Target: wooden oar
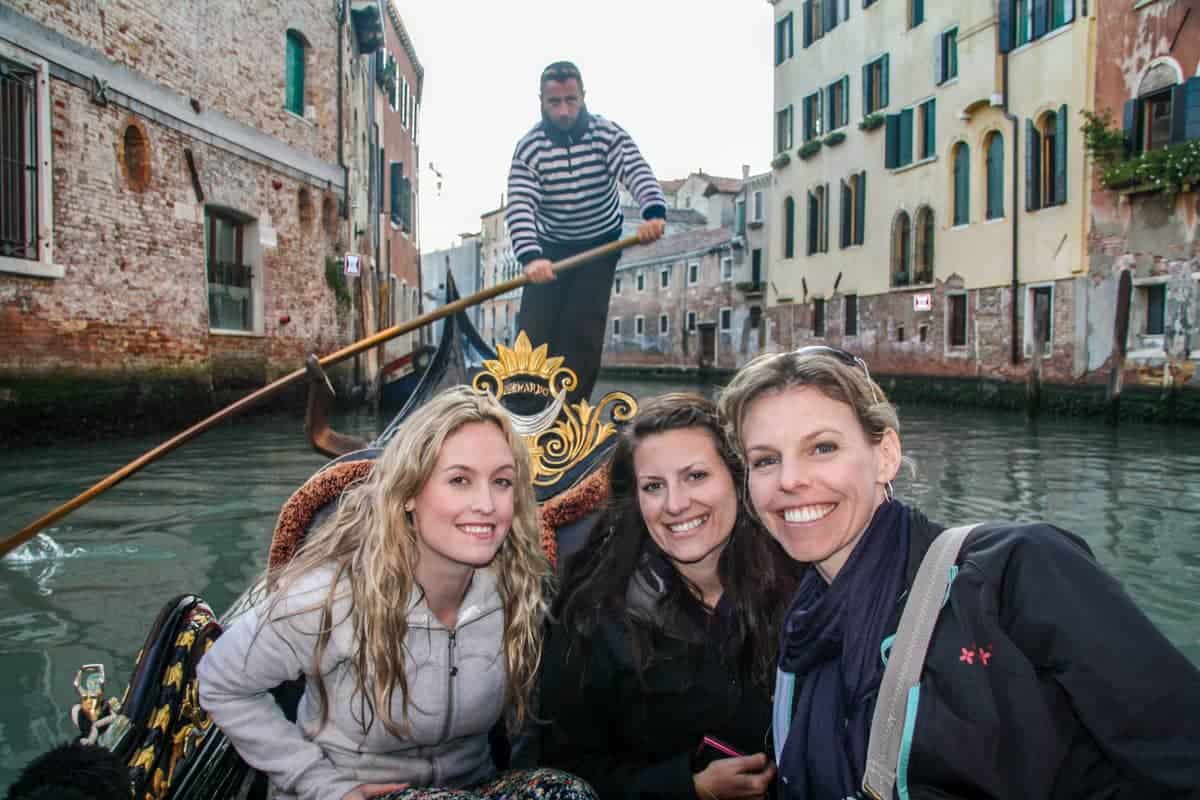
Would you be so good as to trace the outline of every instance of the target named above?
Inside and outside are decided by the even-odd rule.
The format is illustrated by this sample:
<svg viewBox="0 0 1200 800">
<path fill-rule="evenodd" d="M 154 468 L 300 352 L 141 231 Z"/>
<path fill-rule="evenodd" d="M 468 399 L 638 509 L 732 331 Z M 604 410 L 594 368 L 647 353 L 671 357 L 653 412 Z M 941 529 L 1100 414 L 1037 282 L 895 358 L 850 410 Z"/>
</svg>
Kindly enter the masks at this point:
<svg viewBox="0 0 1200 800">
<path fill-rule="evenodd" d="M 0 542 L 0 557 L 26 542 L 43 529 L 206 430 L 277 393 L 282 389 L 306 376 L 306 370 L 302 367 L 278 379 L 199 422 L 121 468 L 76 497 L 51 511 Z M 405 323 L 386 329 L 319 359 L 321 367 L 330 366 L 387 341 L 495 297 L 529 284 L 528 276 L 522 275 L 455 301 Z M 632 235 L 561 260 L 551 266 L 558 273 L 638 244 L 638 236 Z"/>
</svg>

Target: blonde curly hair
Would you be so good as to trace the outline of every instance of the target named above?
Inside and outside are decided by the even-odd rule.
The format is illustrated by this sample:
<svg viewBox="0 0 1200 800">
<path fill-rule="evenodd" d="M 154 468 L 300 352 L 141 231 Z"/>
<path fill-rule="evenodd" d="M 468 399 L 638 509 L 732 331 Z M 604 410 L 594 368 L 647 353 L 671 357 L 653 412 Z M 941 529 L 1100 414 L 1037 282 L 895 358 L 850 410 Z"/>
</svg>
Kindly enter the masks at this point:
<svg viewBox="0 0 1200 800">
<path fill-rule="evenodd" d="M 323 600 L 305 611 L 322 610 L 310 679 L 314 681 L 321 711 L 320 725 L 328 720 L 328 693 L 319 668 L 334 626 L 333 607 L 341 584 L 350 587 L 350 616 L 353 625 L 355 690 L 392 736 L 404 736 L 407 719 L 393 720 L 390 711 L 397 690 L 406 710 L 410 701 L 404 664 L 408 606 L 394 599 L 411 597 L 418 554 L 417 534 L 404 510 L 405 504 L 419 493 L 430 476 L 446 439 L 467 424 L 485 422 L 496 424 L 507 440 L 515 460 L 514 513 L 511 529 L 488 569 L 495 575 L 504 610 L 503 650 L 509 678 L 507 704 L 518 724 L 530 714 L 530 698 L 540 661 L 545 604 L 544 593 L 551 571 L 541 543 L 528 449 L 512 426 L 506 411 L 491 396 L 463 387 L 455 387 L 436 396 L 406 419 L 378 458 L 370 474 L 341 494 L 335 513 L 308 536 L 291 562 L 265 576 L 268 610 L 264 620 L 300 578 L 316 570 L 332 567 L 333 577 Z"/>
</svg>

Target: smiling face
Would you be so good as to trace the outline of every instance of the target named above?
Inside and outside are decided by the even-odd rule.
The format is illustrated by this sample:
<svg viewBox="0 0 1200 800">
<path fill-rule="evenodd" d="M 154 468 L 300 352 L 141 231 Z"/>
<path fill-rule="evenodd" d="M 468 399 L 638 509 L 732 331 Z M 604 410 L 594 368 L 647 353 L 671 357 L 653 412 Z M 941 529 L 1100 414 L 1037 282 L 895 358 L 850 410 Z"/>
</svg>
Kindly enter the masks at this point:
<svg viewBox="0 0 1200 800">
<path fill-rule="evenodd" d="M 634 461 L 639 509 L 652 539 L 683 575 L 696 584 L 702 584 L 715 575 L 719 558 L 733 530 L 738 508 L 736 491 L 731 473 L 719 453 L 711 433 L 704 428 L 692 427 L 665 431 L 647 436 L 638 443 L 634 452 Z"/>
<path fill-rule="evenodd" d="M 492 422 L 475 422 L 464 425 L 445 439 L 433 469 L 420 491 L 404 507 L 413 517 L 422 572 L 467 570 L 485 566 L 492 561 L 509 532 L 514 514 L 516 464 L 508 442 L 500 428 Z"/>
<path fill-rule="evenodd" d="M 851 407 L 808 385 L 765 394 L 750 402 L 742 421 L 742 444 L 748 460 L 750 499 L 761 520 L 794 560 L 814 563 L 828 581 L 832 581 L 849 557 L 879 505 L 885 500 L 885 485 L 896 476 L 900 461 L 900 442 L 894 430 L 888 429 L 877 444 L 868 438 Z"/>
</svg>

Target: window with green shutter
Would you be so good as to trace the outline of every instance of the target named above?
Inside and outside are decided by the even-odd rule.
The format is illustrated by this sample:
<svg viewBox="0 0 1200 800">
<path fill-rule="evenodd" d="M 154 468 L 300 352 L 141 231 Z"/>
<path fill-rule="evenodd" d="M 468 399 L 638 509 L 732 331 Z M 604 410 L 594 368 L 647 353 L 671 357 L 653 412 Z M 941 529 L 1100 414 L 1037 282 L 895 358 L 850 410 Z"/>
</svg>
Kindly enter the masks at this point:
<svg viewBox="0 0 1200 800">
<path fill-rule="evenodd" d="M 953 162 L 954 184 L 953 208 L 954 210 L 953 223 L 956 226 L 969 224 L 969 169 L 970 161 L 968 144 L 961 142 L 955 146 Z"/>
<path fill-rule="evenodd" d="M 785 198 L 783 207 L 784 221 L 784 258 L 790 259 L 794 257 L 795 249 L 795 203 L 794 198 L 790 197 Z"/>
<path fill-rule="evenodd" d="M 1004 147 L 1002 134 L 994 132 L 989 135 L 986 146 L 986 219 L 998 219 L 1004 217 L 1004 192 L 1003 185 L 1004 163 Z"/>
<path fill-rule="evenodd" d="M 920 138 L 919 159 L 923 160 L 933 158 L 936 154 L 936 100 L 932 98 L 919 105 Z"/>
<path fill-rule="evenodd" d="M 924 8 L 924 0 L 909 0 L 909 28 L 913 28 L 923 23 L 925 17 Z"/>
<path fill-rule="evenodd" d="M 790 12 L 775 22 L 775 66 L 780 65 L 794 55 L 793 14 Z"/>
<path fill-rule="evenodd" d="M 888 55 L 885 54 L 879 58 L 863 66 L 863 96 L 864 100 L 863 109 L 864 116 L 875 112 L 887 106 L 889 101 L 888 96 Z"/>
<path fill-rule="evenodd" d="M 864 243 L 865 230 L 866 174 L 864 171 L 851 178 L 851 184 L 854 190 L 855 208 L 855 223 L 853 243 L 860 245 Z"/>
<path fill-rule="evenodd" d="M 914 109 L 907 108 L 900 111 L 898 162 L 898 166 L 904 166 L 912 163 L 914 148 Z"/>
<path fill-rule="evenodd" d="M 1026 169 L 1025 181 L 1026 185 L 1026 211 L 1034 211 L 1042 208 L 1041 193 L 1041 169 L 1042 147 L 1040 132 L 1032 120 L 1026 119 L 1026 147 L 1025 151 Z"/>
<path fill-rule="evenodd" d="M 288 30 L 286 36 L 285 108 L 292 113 L 303 116 L 305 103 L 305 43 L 303 37 L 297 32 L 293 30 Z"/>
</svg>

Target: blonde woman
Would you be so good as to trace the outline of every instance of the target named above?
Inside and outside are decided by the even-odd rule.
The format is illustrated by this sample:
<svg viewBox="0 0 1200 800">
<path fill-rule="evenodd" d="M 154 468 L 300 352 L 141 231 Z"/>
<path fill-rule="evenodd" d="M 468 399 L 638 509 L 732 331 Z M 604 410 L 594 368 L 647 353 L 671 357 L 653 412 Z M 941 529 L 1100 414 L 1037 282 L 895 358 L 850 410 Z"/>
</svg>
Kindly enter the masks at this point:
<svg viewBox="0 0 1200 800">
<path fill-rule="evenodd" d="M 550 572 L 539 542 L 528 455 L 502 408 L 490 398 L 459 387 L 437 396 L 408 419 L 380 456 L 370 476 L 344 493 L 333 516 L 310 535 L 288 566 L 265 578 L 265 597 L 234 622 L 203 660 L 199 669 L 201 703 L 250 765 L 268 774 L 279 798 L 303 800 L 358 800 L 386 796 L 401 798 L 593 798 L 588 785 L 564 773 L 542 770 L 496 774 L 487 733 L 504 714 L 517 723 L 527 716 L 540 655 L 544 581 Z M 287 721 L 268 693 L 275 685 L 302 676 L 307 684 L 294 723 Z"/>
</svg>

